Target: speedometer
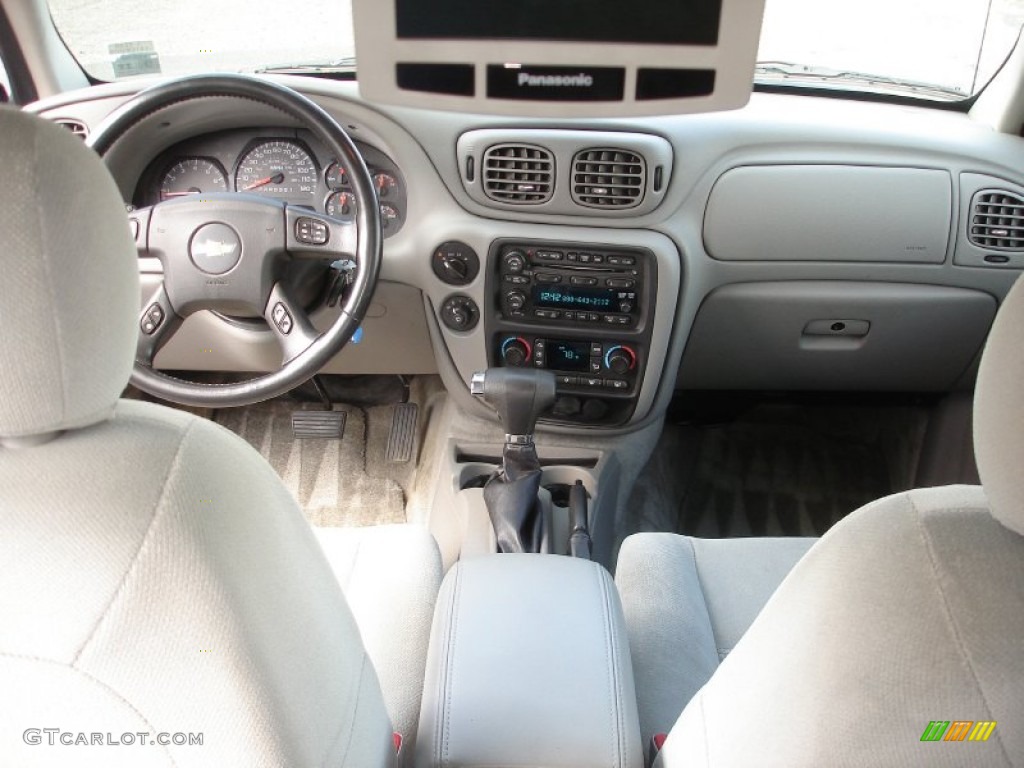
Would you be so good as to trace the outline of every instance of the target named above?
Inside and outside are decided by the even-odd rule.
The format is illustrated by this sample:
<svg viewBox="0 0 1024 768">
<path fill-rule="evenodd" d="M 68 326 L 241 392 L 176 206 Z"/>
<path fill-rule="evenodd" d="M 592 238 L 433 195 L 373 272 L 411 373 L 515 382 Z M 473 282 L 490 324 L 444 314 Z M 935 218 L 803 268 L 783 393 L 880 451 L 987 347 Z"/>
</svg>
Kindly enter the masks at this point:
<svg viewBox="0 0 1024 768">
<path fill-rule="evenodd" d="M 285 199 L 292 202 L 303 202 L 314 197 L 318 182 L 318 172 L 315 162 L 309 152 L 295 142 L 282 140 L 272 140 L 263 142 L 251 148 L 241 159 L 237 168 L 235 182 L 236 191 L 264 194 Z"/>
</svg>

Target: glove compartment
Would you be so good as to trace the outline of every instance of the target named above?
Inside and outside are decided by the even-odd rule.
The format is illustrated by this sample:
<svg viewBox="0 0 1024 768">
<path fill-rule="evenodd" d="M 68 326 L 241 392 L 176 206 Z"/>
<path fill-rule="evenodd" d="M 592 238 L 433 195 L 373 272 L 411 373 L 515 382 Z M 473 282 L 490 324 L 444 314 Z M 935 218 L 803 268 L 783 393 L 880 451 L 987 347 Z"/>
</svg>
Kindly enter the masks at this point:
<svg viewBox="0 0 1024 768">
<path fill-rule="evenodd" d="M 823 281 L 745 283 L 728 285 L 709 293 L 698 312 L 680 368 L 677 387 L 685 389 L 944 391 L 951 390 L 979 354 L 998 306 L 990 294 L 962 288 L 890 283 Z"/>
</svg>

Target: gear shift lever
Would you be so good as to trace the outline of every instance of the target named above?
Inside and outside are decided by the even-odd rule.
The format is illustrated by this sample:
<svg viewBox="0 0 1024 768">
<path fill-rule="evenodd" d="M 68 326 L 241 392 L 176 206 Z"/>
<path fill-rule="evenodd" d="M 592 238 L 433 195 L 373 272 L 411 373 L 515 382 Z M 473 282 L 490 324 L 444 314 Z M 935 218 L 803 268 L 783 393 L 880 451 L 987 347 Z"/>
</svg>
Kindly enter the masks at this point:
<svg viewBox="0 0 1024 768">
<path fill-rule="evenodd" d="M 502 468 L 490 478 L 484 488 L 484 497 L 496 536 L 499 552 L 540 552 L 544 548 L 547 528 L 543 506 L 538 498 L 541 476 L 540 464 L 532 437 L 537 418 L 555 402 L 555 377 L 550 372 L 529 369 L 493 368 L 473 375 L 470 391 L 496 409 L 506 433 Z"/>
<path fill-rule="evenodd" d="M 470 393 L 479 397 L 496 410 L 506 433 L 506 444 L 528 444 L 533 442 L 533 433 L 538 417 L 554 404 L 556 383 L 554 375 L 547 371 L 511 368 L 493 368 L 473 374 Z"/>
</svg>

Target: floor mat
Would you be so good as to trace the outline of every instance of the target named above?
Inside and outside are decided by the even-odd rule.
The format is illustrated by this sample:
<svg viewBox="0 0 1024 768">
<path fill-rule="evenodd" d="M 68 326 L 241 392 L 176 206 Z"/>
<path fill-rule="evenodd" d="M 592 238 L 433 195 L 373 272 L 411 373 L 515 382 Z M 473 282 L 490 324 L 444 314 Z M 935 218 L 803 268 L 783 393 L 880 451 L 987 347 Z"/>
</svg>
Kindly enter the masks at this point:
<svg viewBox="0 0 1024 768">
<path fill-rule="evenodd" d="M 368 472 L 367 444 L 380 442 L 376 421 L 388 421 L 391 407 L 381 406 L 365 409 L 335 404 L 335 408 L 347 412 L 344 439 L 293 439 L 290 414 L 297 409 L 321 410 L 321 405 L 286 402 L 269 402 L 244 408 L 218 410 L 214 415 L 214 420 L 247 440 L 271 465 L 280 476 L 312 524 L 320 526 L 361 526 L 405 522 L 405 493 L 398 478 L 375 471 L 377 462 L 371 462 Z M 368 432 L 374 432 L 374 440 L 368 440 Z M 368 417 L 373 424 L 368 431 Z M 404 474 L 404 467 L 395 471 Z"/>
<path fill-rule="evenodd" d="M 775 536 L 820 536 L 838 520 L 869 501 L 911 487 L 927 419 L 926 409 L 909 407 L 773 405 L 760 405 L 738 418 L 717 425 L 668 424 L 648 466 L 638 480 L 635 496 L 639 530 L 667 530 L 702 537 Z"/>
</svg>

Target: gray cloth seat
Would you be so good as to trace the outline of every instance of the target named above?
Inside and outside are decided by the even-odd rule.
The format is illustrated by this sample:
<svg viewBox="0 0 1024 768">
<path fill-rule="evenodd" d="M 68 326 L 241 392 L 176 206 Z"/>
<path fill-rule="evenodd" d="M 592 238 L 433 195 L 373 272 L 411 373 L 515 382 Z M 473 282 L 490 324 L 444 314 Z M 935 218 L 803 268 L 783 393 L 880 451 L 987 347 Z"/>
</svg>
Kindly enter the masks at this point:
<svg viewBox="0 0 1024 768">
<path fill-rule="evenodd" d="M 648 739 L 655 734 L 668 733 L 689 701 L 707 681 L 738 642 L 781 581 L 814 542 L 814 538 L 702 539 L 667 533 L 639 533 L 625 539 L 618 555 L 615 581 L 622 600 L 632 656 L 642 734 Z"/>
<path fill-rule="evenodd" d="M 360 528 L 317 527 L 313 530 L 339 583 L 381 687 L 384 700 L 393 728 L 403 738 L 402 755 L 406 765 L 413 754 L 424 682 L 426 659 L 434 610 L 442 579 L 442 563 L 437 543 L 425 528 L 412 525 L 386 525 Z"/>
<path fill-rule="evenodd" d="M 923 489 L 886 497 L 857 510 L 829 531 L 781 578 L 799 547 L 784 551 L 778 541 L 687 542 L 683 537 L 640 535 L 624 543 L 616 576 L 630 632 L 642 719 L 646 703 L 648 727 L 663 730 L 675 707 L 685 704 L 657 760 L 659 766 L 761 766 L 1024 765 L 1024 471 L 1024 348 L 1017 331 L 1024 323 L 1024 282 L 1017 282 L 1003 303 L 984 351 L 975 397 L 975 448 L 982 485 Z M 720 643 L 715 612 L 725 612 L 731 640 L 767 593 L 771 594 L 727 657 L 716 665 Z M 659 628 L 651 607 L 664 599 L 644 589 L 653 582 L 668 586 L 676 622 Z M 922 740 L 932 723 L 961 741 Z M 685 649 L 676 659 L 655 644 L 674 629 L 672 648 Z M 704 582 L 705 574 L 732 570 L 732 576 Z M 970 739 L 977 729 L 990 732 L 986 740 Z M 660 675 L 666 679 L 645 691 L 644 684 Z M 738 586 L 761 577 L 762 585 Z"/>
<path fill-rule="evenodd" d="M 211 422 L 157 405 L 119 399 L 133 365 L 139 293 L 136 257 L 119 192 L 100 160 L 63 128 L 9 108 L 0 110 L 0 160 L 5 170 L 0 197 L 0 318 L 5 330 L 0 339 L 0 713 L 0 763 L 22 766 L 386 766 L 395 763 L 392 718 L 408 737 L 414 733 L 432 612 L 441 573 L 437 546 L 425 531 L 404 529 L 320 534 L 323 546 L 272 469 L 245 441 Z M 153 744 L 161 734 L 186 734 L 186 743 Z M 45 728 L 60 729 L 51 746 Z M 377 676 L 374 663 L 391 665 Z"/>
</svg>

